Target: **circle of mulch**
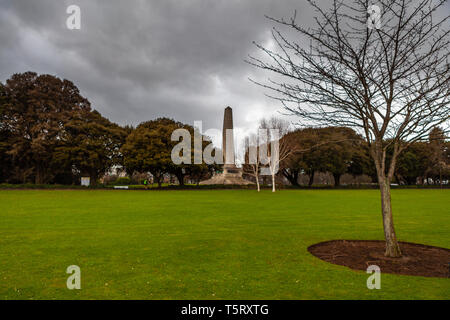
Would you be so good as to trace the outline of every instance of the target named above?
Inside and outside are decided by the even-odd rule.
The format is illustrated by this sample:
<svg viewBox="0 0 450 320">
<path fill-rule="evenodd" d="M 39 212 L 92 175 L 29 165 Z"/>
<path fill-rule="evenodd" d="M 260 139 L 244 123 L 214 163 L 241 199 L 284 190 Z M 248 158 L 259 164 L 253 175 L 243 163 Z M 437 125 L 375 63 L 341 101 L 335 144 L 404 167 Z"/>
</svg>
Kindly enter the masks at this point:
<svg viewBox="0 0 450 320">
<path fill-rule="evenodd" d="M 385 257 L 385 241 L 347 240 L 333 240 L 312 245 L 308 247 L 308 251 L 315 256 L 323 260 L 333 264 L 345 266 L 355 270 L 362 270 L 366 271 L 369 265 L 376 265 L 380 267 L 382 273 L 386 273 L 430 277 L 438 277 L 445 278 L 450 277 L 450 249 L 405 242 L 399 242 L 402 253 L 402 257 L 398 258 L 393 258 Z"/>
</svg>

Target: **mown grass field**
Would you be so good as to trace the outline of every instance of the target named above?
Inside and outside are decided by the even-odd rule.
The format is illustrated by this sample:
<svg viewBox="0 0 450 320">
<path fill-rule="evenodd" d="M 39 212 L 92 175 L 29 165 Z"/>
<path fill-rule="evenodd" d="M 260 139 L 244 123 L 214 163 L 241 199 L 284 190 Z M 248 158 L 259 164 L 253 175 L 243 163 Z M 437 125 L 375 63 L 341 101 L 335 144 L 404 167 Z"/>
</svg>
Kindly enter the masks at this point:
<svg viewBox="0 0 450 320">
<path fill-rule="evenodd" d="M 377 190 L 283 190 L 274 194 L 267 190 L 260 193 L 251 190 L 163 191 L 90 190 L 1 190 L 0 195 L 0 299 L 450 299 L 450 279 L 442 279 L 381 274 L 381 290 L 367 290 L 366 283 L 368 274 L 323 262 L 308 253 L 307 246 L 330 239 L 383 239 L 379 194 Z M 450 248 L 450 190 L 393 190 L 394 219 L 400 240 Z M 67 290 L 65 269 L 70 265 L 78 265 L 81 269 L 81 290 Z"/>
</svg>

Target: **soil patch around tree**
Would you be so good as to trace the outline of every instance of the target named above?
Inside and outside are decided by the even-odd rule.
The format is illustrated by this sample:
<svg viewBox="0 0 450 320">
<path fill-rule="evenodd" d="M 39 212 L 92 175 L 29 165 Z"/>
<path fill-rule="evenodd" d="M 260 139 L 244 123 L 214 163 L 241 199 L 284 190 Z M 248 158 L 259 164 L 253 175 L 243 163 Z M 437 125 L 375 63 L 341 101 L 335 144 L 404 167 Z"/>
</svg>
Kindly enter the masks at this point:
<svg viewBox="0 0 450 320">
<path fill-rule="evenodd" d="M 402 257 L 398 258 L 389 258 L 384 256 L 385 248 L 385 241 L 347 240 L 333 240 L 312 245 L 307 249 L 311 254 L 323 260 L 333 264 L 345 266 L 355 270 L 362 270 L 366 271 L 369 265 L 376 265 L 380 267 L 381 273 L 385 273 L 417 276 L 446 278 L 450 277 L 450 249 L 405 242 L 399 242 L 402 253 Z"/>
</svg>

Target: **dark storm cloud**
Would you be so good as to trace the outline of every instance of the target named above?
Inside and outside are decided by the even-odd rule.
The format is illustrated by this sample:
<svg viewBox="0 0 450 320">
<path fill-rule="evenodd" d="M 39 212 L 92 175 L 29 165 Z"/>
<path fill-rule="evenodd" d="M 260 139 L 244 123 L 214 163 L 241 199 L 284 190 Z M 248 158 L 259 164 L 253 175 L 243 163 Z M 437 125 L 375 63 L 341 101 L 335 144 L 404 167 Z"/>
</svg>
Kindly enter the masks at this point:
<svg viewBox="0 0 450 320">
<path fill-rule="evenodd" d="M 235 115 L 235 125 L 243 131 L 253 126 L 258 118 L 268 116 L 281 109 L 279 105 L 265 97 L 263 91 L 248 81 L 249 76 L 256 79 L 267 76 L 244 62 L 247 55 L 256 53 L 252 41 L 269 44 L 271 24 L 263 15 L 282 17 L 291 16 L 294 10 L 298 11 L 301 18 L 310 20 L 311 15 L 304 11 L 304 2 L 296 0 L 207 0 L 101 1 L 13 0 L 0 3 L 0 81 L 5 81 L 11 74 L 31 70 L 40 73 L 48 73 L 72 80 L 97 110 L 114 121 L 123 124 L 134 124 L 161 116 L 166 116 L 192 124 L 194 120 L 203 120 L 205 129 L 211 127 L 220 128 L 223 108 L 228 105 L 233 107 Z M 82 18 L 81 30 L 69 30 L 65 27 L 67 6 L 73 4 L 80 6 Z"/>
</svg>

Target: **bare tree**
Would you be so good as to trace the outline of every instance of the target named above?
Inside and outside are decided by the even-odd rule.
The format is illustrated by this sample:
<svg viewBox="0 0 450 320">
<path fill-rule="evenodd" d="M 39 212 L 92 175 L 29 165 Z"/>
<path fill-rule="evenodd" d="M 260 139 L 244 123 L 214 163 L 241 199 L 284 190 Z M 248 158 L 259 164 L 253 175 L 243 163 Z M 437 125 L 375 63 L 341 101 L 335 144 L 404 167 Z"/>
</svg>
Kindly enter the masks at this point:
<svg viewBox="0 0 450 320">
<path fill-rule="evenodd" d="M 258 142 L 258 136 L 254 134 L 249 135 L 251 136 L 245 138 L 245 143 L 244 141 L 245 149 L 245 160 L 243 165 L 243 169 L 244 173 L 252 176 L 256 179 L 257 191 L 260 192 L 259 174 L 260 170 L 260 156 Z"/>
<path fill-rule="evenodd" d="M 259 126 L 260 132 L 260 138 L 263 132 L 267 133 L 267 137 L 260 139 L 260 150 L 265 154 L 267 153 L 267 157 L 261 157 L 262 163 L 265 164 L 271 176 L 272 182 L 272 192 L 276 192 L 276 183 L 275 179 L 280 167 L 280 163 L 288 157 L 294 151 L 294 146 L 288 142 L 291 140 L 282 139 L 289 131 L 290 125 L 287 121 L 274 117 L 267 119 L 262 119 Z"/>
<path fill-rule="evenodd" d="M 322 8 L 313 1 L 307 0 L 317 13 L 315 27 L 305 28 L 296 23 L 296 14 L 288 20 L 268 17 L 281 29 L 274 28 L 272 34 L 277 48 L 272 50 L 256 43 L 268 59 L 250 57 L 249 63 L 275 74 L 277 79 L 264 84 L 257 83 L 273 91 L 272 97 L 280 101 L 286 109 L 297 115 L 307 123 L 318 125 L 352 126 L 363 134 L 370 147 L 371 155 L 375 163 L 380 190 L 384 232 L 386 243 L 386 257 L 400 257 L 401 253 L 394 228 L 391 203 L 390 182 L 393 176 L 399 153 L 411 143 L 424 139 L 432 127 L 443 124 L 448 131 L 449 114 L 449 24 L 448 8 L 445 0 L 380 0 L 375 7 L 369 1 L 355 0 L 350 4 L 341 0 L 334 0 L 329 10 Z M 390 165 L 386 158 L 388 146 L 394 148 Z M 294 40 L 287 31 L 293 31 Z"/>
</svg>

